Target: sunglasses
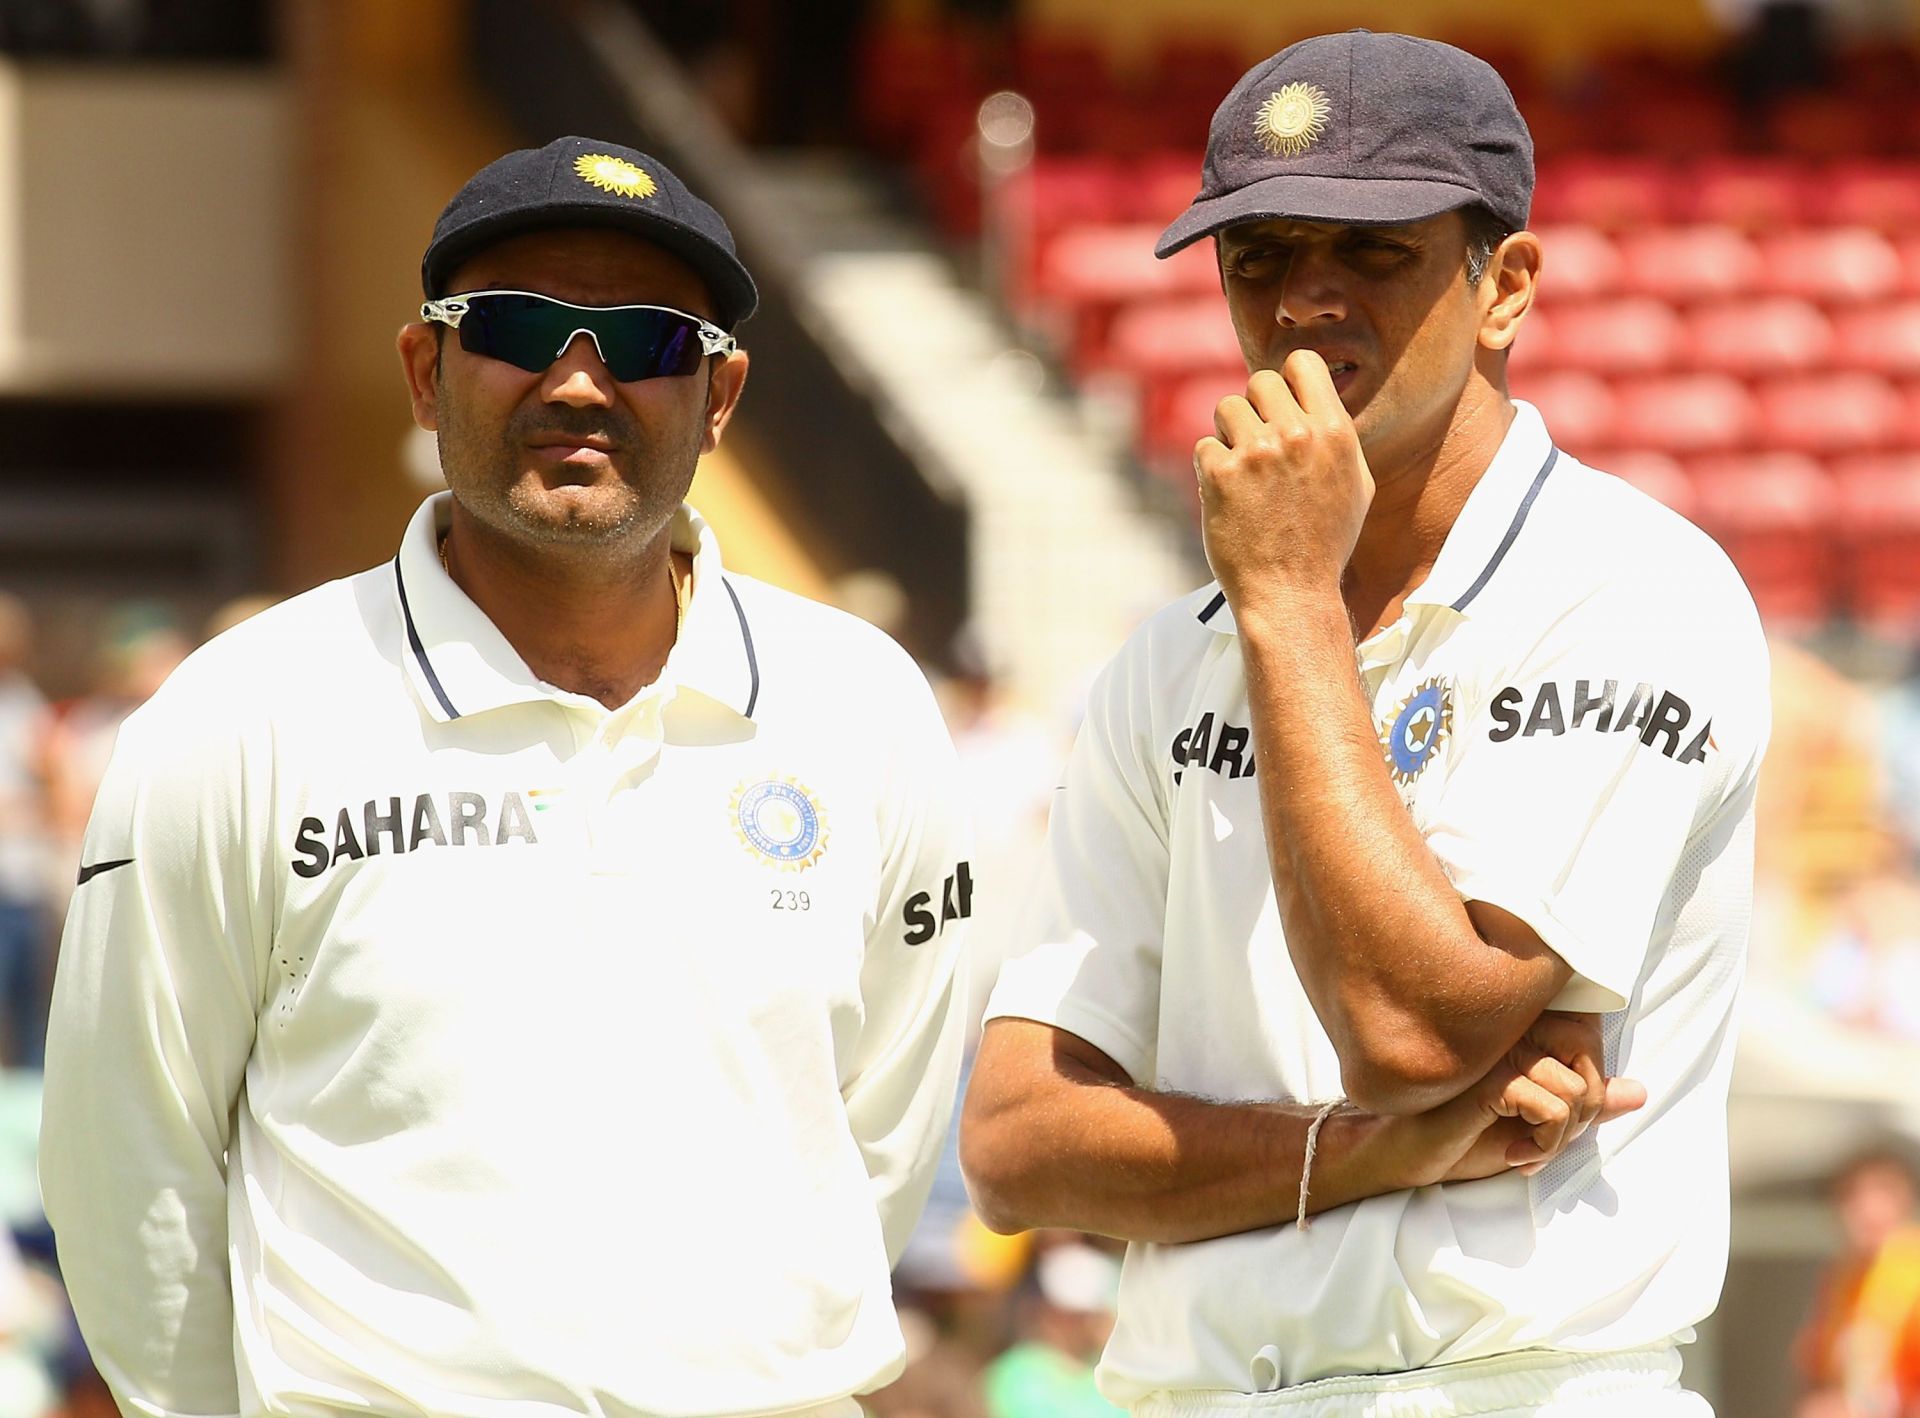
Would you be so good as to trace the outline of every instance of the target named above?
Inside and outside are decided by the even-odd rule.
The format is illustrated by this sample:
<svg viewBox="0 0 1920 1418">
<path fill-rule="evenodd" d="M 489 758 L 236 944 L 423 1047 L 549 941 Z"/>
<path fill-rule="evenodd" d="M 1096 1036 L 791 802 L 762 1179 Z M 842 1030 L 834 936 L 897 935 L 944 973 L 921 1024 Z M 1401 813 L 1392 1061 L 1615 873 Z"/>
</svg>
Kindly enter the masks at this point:
<svg viewBox="0 0 1920 1418">
<path fill-rule="evenodd" d="M 600 360 L 617 381 L 628 382 L 695 373 L 708 355 L 734 353 L 738 344 L 733 336 L 702 318 L 673 308 L 647 305 L 579 306 L 534 293 L 515 291 L 476 291 L 425 301 L 420 316 L 456 329 L 464 351 L 502 361 L 529 372 L 543 373 L 561 356 L 577 334 L 585 333 L 593 342 Z"/>
</svg>

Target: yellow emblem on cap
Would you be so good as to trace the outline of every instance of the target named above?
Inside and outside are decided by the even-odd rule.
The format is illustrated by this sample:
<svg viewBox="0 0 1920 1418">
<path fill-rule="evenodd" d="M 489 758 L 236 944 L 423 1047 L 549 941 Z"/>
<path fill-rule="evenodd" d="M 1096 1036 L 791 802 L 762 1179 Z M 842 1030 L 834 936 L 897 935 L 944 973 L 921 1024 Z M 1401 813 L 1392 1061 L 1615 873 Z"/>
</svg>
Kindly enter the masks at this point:
<svg viewBox="0 0 1920 1418">
<path fill-rule="evenodd" d="M 658 190 L 654 179 L 641 168 L 625 160 L 607 154 L 585 154 L 576 159 L 574 169 L 579 176 L 596 188 L 632 198 L 646 198 Z"/>
<path fill-rule="evenodd" d="M 1294 81 L 1273 92 L 1258 110 L 1255 125 L 1257 135 L 1264 146 L 1277 157 L 1299 156 L 1325 132 L 1331 109 L 1329 96 L 1317 85 Z"/>
</svg>

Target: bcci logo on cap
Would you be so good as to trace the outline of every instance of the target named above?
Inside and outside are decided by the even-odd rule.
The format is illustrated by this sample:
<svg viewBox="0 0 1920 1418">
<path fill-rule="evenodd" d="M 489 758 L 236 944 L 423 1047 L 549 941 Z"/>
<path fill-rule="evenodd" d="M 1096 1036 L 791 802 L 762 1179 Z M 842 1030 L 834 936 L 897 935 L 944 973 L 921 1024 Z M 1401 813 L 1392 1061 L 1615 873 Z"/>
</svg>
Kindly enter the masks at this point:
<svg viewBox="0 0 1920 1418">
<path fill-rule="evenodd" d="M 601 190 L 636 199 L 643 199 L 652 195 L 658 189 L 654 179 L 645 171 L 631 162 L 608 154 L 585 154 L 575 159 L 574 172 L 589 184 Z"/>
<path fill-rule="evenodd" d="M 732 809 L 737 835 L 746 849 L 783 871 L 801 871 L 814 864 L 825 851 L 827 834 L 825 815 L 808 790 L 792 780 L 769 779 L 736 787 L 732 797 Z"/>
<path fill-rule="evenodd" d="M 1255 131 L 1263 146 L 1276 157 L 1295 157 L 1301 155 L 1324 134 L 1331 112 L 1330 99 L 1323 89 L 1310 83 L 1291 82 L 1270 95 L 1255 115 Z"/>
<path fill-rule="evenodd" d="M 1414 781 L 1432 760 L 1451 728 L 1453 713 L 1451 688 L 1443 679 L 1435 678 L 1423 682 L 1399 707 L 1390 724 L 1382 734 L 1382 743 L 1392 777 L 1397 784 L 1405 785 Z"/>
</svg>

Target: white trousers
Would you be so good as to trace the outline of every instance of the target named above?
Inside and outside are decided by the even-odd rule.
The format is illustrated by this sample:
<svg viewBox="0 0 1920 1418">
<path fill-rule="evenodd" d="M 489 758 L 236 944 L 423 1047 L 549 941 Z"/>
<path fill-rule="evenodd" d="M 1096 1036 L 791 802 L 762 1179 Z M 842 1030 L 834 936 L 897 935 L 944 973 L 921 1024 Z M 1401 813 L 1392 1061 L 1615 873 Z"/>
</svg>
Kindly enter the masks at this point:
<svg viewBox="0 0 1920 1418">
<path fill-rule="evenodd" d="M 1130 1410 L 1141 1418 L 1432 1418 L 1622 1418 L 1714 1418 L 1707 1401 L 1680 1388 L 1681 1359 L 1676 1348 L 1664 1345 L 1640 1350 L 1587 1355 L 1547 1351 L 1531 1351 L 1395 1374 L 1352 1376 L 1321 1380 L 1270 1393 L 1163 1392 L 1150 1395 Z"/>
</svg>

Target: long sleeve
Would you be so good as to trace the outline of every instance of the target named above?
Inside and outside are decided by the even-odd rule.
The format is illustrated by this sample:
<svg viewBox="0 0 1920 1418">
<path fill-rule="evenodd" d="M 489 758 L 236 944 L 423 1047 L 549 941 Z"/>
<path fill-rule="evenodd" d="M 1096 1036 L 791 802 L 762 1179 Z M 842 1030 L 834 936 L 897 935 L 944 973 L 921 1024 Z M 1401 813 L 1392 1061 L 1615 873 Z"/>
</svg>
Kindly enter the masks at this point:
<svg viewBox="0 0 1920 1418">
<path fill-rule="evenodd" d="M 891 1262 L 897 1261 L 926 1201 L 955 1102 L 965 1031 L 963 972 L 958 969 L 975 885 L 969 860 L 970 836 L 961 805 L 954 750 L 924 682 L 915 683 L 913 701 L 904 707 L 880 810 L 884 864 L 861 971 L 862 1022 L 842 1090 L 849 1122 L 867 1167 Z"/>
<path fill-rule="evenodd" d="M 155 701 L 124 725 L 85 835 L 82 875 L 63 934 L 49 1028 L 40 1157 L 41 1185 L 67 1289 L 93 1358 L 125 1412 L 143 1415 L 218 1415 L 238 1412 L 228 1242 L 227 1151 L 255 1028 L 261 969 L 256 947 L 267 930 L 246 849 L 264 827 L 245 811 L 240 734 Z"/>
</svg>

